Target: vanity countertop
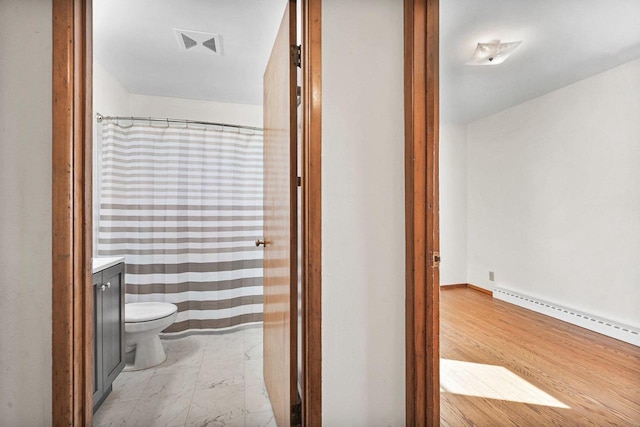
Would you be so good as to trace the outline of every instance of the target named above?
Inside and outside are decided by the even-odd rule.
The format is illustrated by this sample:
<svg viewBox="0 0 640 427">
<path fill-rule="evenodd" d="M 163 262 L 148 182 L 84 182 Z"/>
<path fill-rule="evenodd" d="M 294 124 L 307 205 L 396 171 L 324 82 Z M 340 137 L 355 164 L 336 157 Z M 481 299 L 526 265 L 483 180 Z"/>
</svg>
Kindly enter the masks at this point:
<svg viewBox="0 0 640 427">
<path fill-rule="evenodd" d="M 92 273 L 96 273 L 118 264 L 124 261 L 124 257 L 99 257 L 97 258 L 92 258 Z"/>
</svg>

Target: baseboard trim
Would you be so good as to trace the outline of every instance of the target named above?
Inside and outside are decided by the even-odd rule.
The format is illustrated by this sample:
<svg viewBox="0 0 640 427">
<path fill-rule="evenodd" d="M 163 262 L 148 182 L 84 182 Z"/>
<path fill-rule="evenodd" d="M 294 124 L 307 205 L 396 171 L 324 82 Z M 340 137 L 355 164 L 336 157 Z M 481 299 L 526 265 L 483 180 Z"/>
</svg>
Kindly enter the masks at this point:
<svg viewBox="0 0 640 427">
<path fill-rule="evenodd" d="M 469 285 L 465 283 L 460 283 L 458 284 L 454 284 L 440 285 L 440 289 L 443 290 L 447 290 L 459 288 L 465 288 Z"/>
<path fill-rule="evenodd" d="M 484 293 L 488 295 L 493 296 L 493 291 L 483 288 L 476 286 L 472 284 L 467 284 L 467 287 L 476 291 Z"/>
<path fill-rule="evenodd" d="M 440 290 L 447 290 L 463 288 L 468 288 L 488 295 L 493 296 L 493 292 L 492 291 L 472 284 L 466 283 L 461 283 L 457 284 L 440 285 Z"/>
<path fill-rule="evenodd" d="M 566 322 L 601 334 L 640 347 L 640 331 L 635 328 L 606 319 L 587 313 L 568 308 L 554 303 L 548 302 L 506 289 L 496 287 L 494 290 L 494 298 L 546 315 Z"/>
</svg>

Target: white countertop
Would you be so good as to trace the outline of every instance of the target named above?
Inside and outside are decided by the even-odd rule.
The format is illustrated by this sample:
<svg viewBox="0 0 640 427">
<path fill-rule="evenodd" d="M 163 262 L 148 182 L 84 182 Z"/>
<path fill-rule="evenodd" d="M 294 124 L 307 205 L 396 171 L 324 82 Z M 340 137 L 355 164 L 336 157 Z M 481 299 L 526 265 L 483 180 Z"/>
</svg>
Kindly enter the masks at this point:
<svg viewBox="0 0 640 427">
<path fill-rule="evenodd" d="M 97 258 L 92 258 L 92 273 L 96 273 L 106 269 L 119 263 L 124 262 L 124 257 L 101 257 Z"/>
</svg>

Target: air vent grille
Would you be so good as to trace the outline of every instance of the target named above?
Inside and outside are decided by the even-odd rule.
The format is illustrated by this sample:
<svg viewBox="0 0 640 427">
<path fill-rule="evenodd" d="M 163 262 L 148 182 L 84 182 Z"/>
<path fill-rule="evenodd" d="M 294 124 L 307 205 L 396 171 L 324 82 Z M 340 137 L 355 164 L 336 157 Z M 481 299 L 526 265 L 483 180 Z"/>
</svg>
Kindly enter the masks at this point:
<svg viewBox="0 0 640 427">
<path fill-rule="evenodd" d="M 204 43 L 203 41 L 203 46 L 209 49 L 215 53 L 217 53 L 217 45 L 216 38 L 212 38 L 208 40 L 207 39 Z"/>
<path fill-rule="evenodd" d="M 222 36 L 218 34 L 203 32 L 189 30 L 175 29 L 174 30 L 180 49 L 187 51 L 196 51 L 212 53 L 216 55 L 223 55 L 222 48 Z"/>
<path fill-rule="evenodd" d="M 181 33 L 181 35 L 185 50 L 187 50 L 197 46 L 198 43 L 194 40 L 183 33 Z"/>
</svg>

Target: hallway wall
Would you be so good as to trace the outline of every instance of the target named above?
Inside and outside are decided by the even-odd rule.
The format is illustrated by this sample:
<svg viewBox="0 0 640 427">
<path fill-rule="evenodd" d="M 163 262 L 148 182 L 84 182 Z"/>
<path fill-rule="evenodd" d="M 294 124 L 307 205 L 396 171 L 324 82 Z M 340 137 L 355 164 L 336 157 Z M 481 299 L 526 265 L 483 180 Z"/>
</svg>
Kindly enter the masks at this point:
<svg viewBox="0 0 640 427">
<path fill-rule="evenodd" d="M 49 426 L 51 422 L 51 237 L 52 233 L 51 214 L 51 180 L 52 28 L 52 2 L 39 0 L 0 1 L 0 274 L 0 358 L 0 426 Z"/>
<path fill-rule="evenodd" d="M 322 178 L 322 338 L 323 424 L 327 426 L 405 426 L 405 299 L 404 185 L 403 0 L 354 1 L 324 0 L 322 6 L 323 43 Z"/>
</svg>

